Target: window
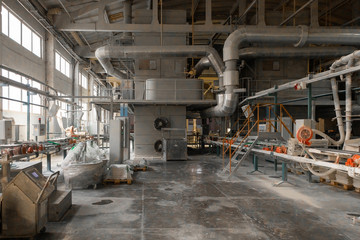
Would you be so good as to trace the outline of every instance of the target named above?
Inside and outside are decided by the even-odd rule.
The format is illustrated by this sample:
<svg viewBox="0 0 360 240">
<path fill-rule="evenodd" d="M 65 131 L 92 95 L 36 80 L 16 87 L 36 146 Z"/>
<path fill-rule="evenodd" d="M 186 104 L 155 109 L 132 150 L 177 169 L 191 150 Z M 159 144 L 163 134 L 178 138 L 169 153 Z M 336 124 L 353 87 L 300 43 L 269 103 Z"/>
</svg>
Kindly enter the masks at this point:
<svg viewBox="0 0 360 240">
<path fill-rule="evenodd" d="M 81 73 L 79 73 L 79 83 L 83 88 L 88 89 L 88 78 L 86 77 L 87 76 Z"/>
<path fill-rule="evenodd" d="M 20 112 L 27 112 L 27 104 L 22 103 L 18 101 L 22 101 L 23 102 L 27 102 L 27 91 L 13 86 L 3 86 L 2 89 L 2 96 L 4 97 L 13 99 L 17 101 L 14 101 L 3 99 L 3 110 L 8 110 Z M 12 72 L 2 69 L 2 76 L 21 83 L 26 84 L 38 89 L 41 89 L 41 84 L 30 79 L 21 76 Z M 30 94 L 30 102 L 32 103 L 41 105 L 41 99 L 39 95 L 35 94 Z M 41 106 L 30 105 L 30 112 L 34 114 L 41 114 Z"/>
<path fill-rule="evenodd" d="M 97 83 L 94 82 L 93 91 L 93 96 L 98 96 L 98 91 L 99 87 Z"/>
<path fill-rule="evenodd" d="M 55 54 L 55 66 L 56 70 L 60 71 L 63 74 L 69 78 L 70 78 L 70 65 L 69 61 L 68 61 L 57 52 Z"/>
<path fill-rule="evenodd" d="M 37 56 L 41 58 L 41 54 L 42 44 L 41 37 L 36 33 L 25 23 L 19 18 L 9 11 L 9 9 L 4 6 L 1 7 L 2 15 L 2 32 L 7 36 L 25 48 L 33 53 Z"/>
</svg>

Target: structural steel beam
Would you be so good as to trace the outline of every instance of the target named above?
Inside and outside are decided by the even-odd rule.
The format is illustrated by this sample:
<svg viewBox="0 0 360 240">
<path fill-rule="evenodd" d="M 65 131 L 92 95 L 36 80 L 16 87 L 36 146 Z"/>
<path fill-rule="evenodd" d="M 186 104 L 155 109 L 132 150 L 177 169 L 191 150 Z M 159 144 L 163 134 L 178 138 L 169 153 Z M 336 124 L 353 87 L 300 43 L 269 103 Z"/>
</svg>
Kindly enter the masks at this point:
<svg viewBox="0 0 360 240">
<path fill-rule="evenodd" d="M 314 2 L 316 0 L 310 0 L 306 3 L 295 12 L 292 14 L 282 22 L 281 21 L 280 26 L 284 25 L 285 24 L 297 15 L 308 6 Z"/>
</svg>

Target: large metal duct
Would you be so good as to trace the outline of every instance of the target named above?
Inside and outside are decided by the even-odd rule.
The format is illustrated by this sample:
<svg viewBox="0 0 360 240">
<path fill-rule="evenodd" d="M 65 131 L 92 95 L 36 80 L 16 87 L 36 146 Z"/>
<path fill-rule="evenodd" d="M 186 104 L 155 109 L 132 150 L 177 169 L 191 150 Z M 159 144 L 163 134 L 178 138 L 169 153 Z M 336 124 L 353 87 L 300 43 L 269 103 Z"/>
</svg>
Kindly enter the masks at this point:
<svg viewBox="0 0 360 240">
<path fill-rule="evenodd" d="M 222 96 L 218 96 L 218 98 L 223 100 L 216 106 L 205 110 L 202 114 L 203 117 L 218 116 L 227 116 L 232 114 L 236 109 L 238 101 L 238 94 L 233 91 L 238 85 L 239 73 L 236 68 L 236 63 L 239 58 L 239 48 L 243 46 L 247 43 L 264 43 L 287 44 L 292 44 L 296 47 L 301 47 L 308 43 L 317 44 L 333 44 L 356 45 L 360 44 L 360 35 L 358 29 L 330 28 L 308 28 L 307 26 L 289 27 L 270 27 L 248 26 L 244 26 L 231 33 L 225 42 L 223 50 L 223 58 L 226 68 L 223 81 L 224 82 L 225 94 Z"/>
<path fill-rule="evenodd" d="M 254 47 L 244 48 L 239 50 L 239 57 L 240 59 L 276 57 L 277 58 L 289 58 L 294 57 L 298 58 L 325 57 L 337 57 L 345 55 L 351 53 L 356 50 L 356 47 L 344 46 L 342 47 L 305 47 L 301 48 L 291 47 Z"/>
<path fill-rule="evenodd" d="M 109 45 L 98 48 L 95 52 L 95 55 L 107 73 L 111 75 L 119 78 L 123 78 L 122 73 L 114 68 L 109 59 L 116 58 L 140 58 L 163 57 L 168 57 L 166 58 L 175 57 L 199 57 L 206 56 L 211 64 L 215 68 L 219 78 L 222 78 L 222 74 L 225 67 L 217 51 L 211 47 L 205 46 L 116 46 Z"/>
</svg>

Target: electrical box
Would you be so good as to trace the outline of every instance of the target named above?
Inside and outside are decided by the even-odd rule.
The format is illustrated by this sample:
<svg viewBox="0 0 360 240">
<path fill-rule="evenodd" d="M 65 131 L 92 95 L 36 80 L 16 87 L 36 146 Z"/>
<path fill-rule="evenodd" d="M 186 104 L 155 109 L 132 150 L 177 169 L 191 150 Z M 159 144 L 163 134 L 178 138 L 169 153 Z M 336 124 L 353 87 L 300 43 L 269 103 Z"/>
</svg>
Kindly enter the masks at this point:
<svg viewBox="0 0 360 240">
<path fill-rule="evenodd" d="M 45 124 L 33 124 L 33 135 L 37 137 L 40 136 L 44 136 L 46 131 L 46 127 Z"/>
<path fill-rule="evenodd" d="M 0 120 L 0 140 L 4 140 L 11 139 L 12 137 L 12 121 L 10 120 Z"/>
</svg>

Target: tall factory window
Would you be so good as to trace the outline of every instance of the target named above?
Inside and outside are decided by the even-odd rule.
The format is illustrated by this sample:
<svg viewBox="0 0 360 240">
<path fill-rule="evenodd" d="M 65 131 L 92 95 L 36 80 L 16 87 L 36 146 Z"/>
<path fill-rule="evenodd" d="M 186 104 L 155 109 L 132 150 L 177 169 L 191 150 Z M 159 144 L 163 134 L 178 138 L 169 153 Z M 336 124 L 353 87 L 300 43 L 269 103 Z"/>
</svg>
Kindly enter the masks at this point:
<svg viewBox="0 0 360 240">
<path fill-rule="evenodd" d="M 88 79 L 85 74 L 81 73 L 79 73 L 79 82 L 82 87 L 86 89 L 88 89 Z"/>
<path fill-rule="evenodd" d="M 27 96 L 27 91 L 13 86 L 2 86 L 3 94 L 2 92 L 3 97 L 10 98 L 18 101 L 6 100 L 5 98 L 3 101 L 3 110 L 8 110 L 22 112 L 27 113 L 27 105 L 23 103 L 25 103 L 28 101 Z M 12 72 L 3 69 L 1 73 L 5 77 L 10 79 L 30 86 L 34 88 L 41 89 L 41 85 L 39 83 L 27 78 L 21 76 Z M 31 94 L 30 97 L 30 102 L 32 103 L 41 105 L 41 99 L 39 95 Z M 41 114 L 41 106 L 30 105 L 30 112 L 36 114 Z"/>
<path fill-rule="evenodd" d="M 98 96 L 99 86 L 96 82 L 94 82 L 93 91 L 93 96 Z"/>
<path fill-rule="evenodd" d="M 63 74 L 69 78 L 70 78 L 70 62 L 67 60 L 57 52 L 55 54 L 55 66 L 56 70 L 60 71 Z"/>
<path fill-rule="evenodd" d="M 7 36 L 25 48 L 33 53 L 37 56 L 41 58 L 42 41 L 40 36 L 34 31 L 21 19 L 11 12 L 8 8 L 3 5 L 1 8 L 2 16 L 2 32 Z"/>
</svg>

